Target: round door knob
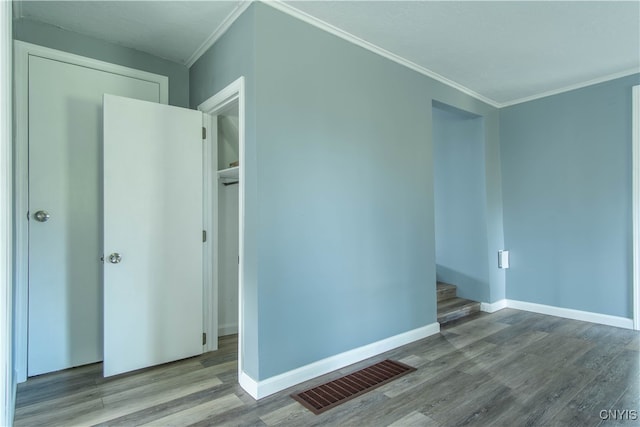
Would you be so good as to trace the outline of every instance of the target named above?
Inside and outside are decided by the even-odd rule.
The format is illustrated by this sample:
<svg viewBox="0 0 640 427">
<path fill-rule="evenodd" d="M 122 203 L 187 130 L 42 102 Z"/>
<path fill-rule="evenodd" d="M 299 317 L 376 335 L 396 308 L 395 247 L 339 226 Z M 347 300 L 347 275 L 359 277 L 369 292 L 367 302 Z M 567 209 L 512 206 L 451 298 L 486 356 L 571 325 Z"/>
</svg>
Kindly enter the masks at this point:
<svg viewBox="0 0 640 427">
<path fill-rule="evenodd" d="M 50 218 L 50 214 L 47 212 L 43 210 L 39 210 L 41 211 L 37 211 L 34 215 L 35 220 L 39 222 L 46 222 Z"/>
<path fill-rule="evenodd" d="M 122 259 L 122 256 L 118 253 L 113 253 L 109 255 L 109 262 L 115 264 L 120 263 Z"/>
</svg>

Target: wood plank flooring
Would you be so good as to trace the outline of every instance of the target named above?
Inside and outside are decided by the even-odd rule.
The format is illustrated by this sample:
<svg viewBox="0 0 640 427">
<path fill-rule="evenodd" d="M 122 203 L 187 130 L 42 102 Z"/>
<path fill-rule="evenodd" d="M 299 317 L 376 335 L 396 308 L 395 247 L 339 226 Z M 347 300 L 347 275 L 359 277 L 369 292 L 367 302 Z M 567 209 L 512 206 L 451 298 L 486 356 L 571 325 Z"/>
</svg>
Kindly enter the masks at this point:
<svg viewBox="0 0 640 427">
<path fill-rule="evenodd" d="M 299 426 L 334 425 L 347 426 L 456 426 L 461 425 L 516 426 L 640 426 L 640 337 L 638 332 L 509 309 L 491 314 L 479 313 L 443 327 L 440 334 L 399 348 L 284 391 L 256 402 L 237 385 L 237 336 L 221 337 L 220 350 L 197 357 L 107 379 L 101 377 L 101 363 L 32 378 L 18 387 L 15 426 L 141 425 L 162 426 L 269 426 L 276 425 Z M 390 357 L 419 369 L 414 372 L 319 415 L 314 415 L 288 395 L 319 384 Z M 600 420 L 600 410 L 636 410 L 638 420 Z"/>
</svg>

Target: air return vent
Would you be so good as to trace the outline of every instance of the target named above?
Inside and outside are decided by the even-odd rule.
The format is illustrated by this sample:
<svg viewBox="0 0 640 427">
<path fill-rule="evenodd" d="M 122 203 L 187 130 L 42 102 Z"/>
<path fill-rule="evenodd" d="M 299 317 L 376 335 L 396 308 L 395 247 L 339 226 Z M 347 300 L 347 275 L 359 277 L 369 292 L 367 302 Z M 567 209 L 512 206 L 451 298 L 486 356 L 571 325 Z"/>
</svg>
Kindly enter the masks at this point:
<svg viewBox="0 0 640 427">
<path fill-rule="evenodd" d="M 290 396 L 315 414 L 319 414 L 391 381 L 408 373 L 415 371 L 416 369 L 396 361 L 389 360 L 385 360 L 345 376 L 299 393 L 293 394 Z"/>
</svg>

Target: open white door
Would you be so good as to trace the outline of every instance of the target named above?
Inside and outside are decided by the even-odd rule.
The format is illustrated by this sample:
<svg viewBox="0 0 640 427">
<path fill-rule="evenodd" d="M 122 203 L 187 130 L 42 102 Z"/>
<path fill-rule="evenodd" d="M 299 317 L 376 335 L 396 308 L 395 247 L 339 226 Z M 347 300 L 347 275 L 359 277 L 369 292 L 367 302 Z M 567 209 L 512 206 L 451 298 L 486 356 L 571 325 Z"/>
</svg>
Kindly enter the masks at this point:
<svg viewBox="0 0 640 427">
<path fill-rule="evenodd" d="M 28 205 L 30 212 L 28 226 L 28 375 L 32 376 L 97 362 L 103 359 L 102 266 L 99 259 L 102 249 L 102 190 L 101 186 L 102 140 L 99 130 L 101 126 L 103 93 L 111 93 L 154 102 L 160 100 L 159 84 L 145 80 L 30 54 L 26 64 L 28 68 L 28 144 Z"/>
<path fill-rule="evenodd" d="M 203 312 L 202 207 L 202 112 L 109 95 L 104 95 L 104 372 L 108 376 L 188 357 L 202 353 Z"/>
</svg>

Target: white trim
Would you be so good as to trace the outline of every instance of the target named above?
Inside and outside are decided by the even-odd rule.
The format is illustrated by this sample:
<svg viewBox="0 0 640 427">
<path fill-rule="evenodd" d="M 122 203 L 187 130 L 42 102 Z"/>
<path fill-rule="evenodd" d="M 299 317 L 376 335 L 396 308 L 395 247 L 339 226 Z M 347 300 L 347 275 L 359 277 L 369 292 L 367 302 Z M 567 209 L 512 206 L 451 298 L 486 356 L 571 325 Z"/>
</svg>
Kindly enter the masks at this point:
<svg viewBox="0 0 640 427">
<path fill-rule="evenodd" d="M 507 301 L 506 299 L 502 299 L 492 303 L 488 303 L 482 302 L 480 304 L 480 308 L 482 312 L 493 313 L 507 307 Z"/>
<path fill-rule="evenodd" d="M 285 3 L 280 0 L 263 1 L 263 3 L 273 8 L 338 37 L 383 57 L 442 83 L 489 105 L 498 108 L 501 106 L 499 103 L 476 92 L 458 83 L 387 50 L 382 48 L 317 18 L 298 9 L 288 3 Z"/>
<path fill-rule="evenodd" d="M 239 98 L 239 93 L 244 87 L 244 77 L 239 78 L 217 93 L 200 104 L 197 108 L 199 110 L 206 114 L 214 115 Z"/>
<path fill-rule="evenodd" d="M 252 3 L 252 0 L 240 0 L 239 4 L 235 8 L 210 35 L 194 52 L 184 64 L 189 68 L 214 44 L 215 44 Z"/>
<path fill-rule="evenodd" d="M 240 372 L 238 379 L 239 384 L 250 396 L 257 400 L 259 395 L 258 388 L 258 382 L 243 372 Z"/>
<path fill-rule="evenodd" d="M 242 372 L 239 376 L 239 382 L 243 389 L 255 399 L 261 399 L 277 392 L 325 374 L 396 348 L 438 333 L 440 329 L 439 323 L 435 323 L 407 332 L 324 359 L 258 382 Z M 504 308 L 509 308 L 583 321 L 630 329 L 632 328 L 632 321 L 626 318 L 532 303 L 514 300 L 503 299 L 492 303 L 481 303 L 481 310 L 491 313 Z"/>
<path fill-rule="evenodd" d="M 14 175 L 15 207 L 15 267 L 16 299 L 15 312 L 16 324 L 14 329 L 16 336 L 16 369 L 18 373 L 17 382 L 25 382 L 27 377 L 27 352 L 28 280 L 28 222 L 26 216 L 28 208 L 28 56 L 36 56 L 152 82 L 158 84 L 160 103 L 168 104 L 168 77 L 84 57 L 20 41 L 14 41 L 15 135 Z"/>
<path fill-rule="evenodd" d="M 15 265 L 14 277 L 16 294 L 15 295 L 15 322 L 14 326 L 15 364 L 18 382 L 26 381 L 27 375 L 27 345 L 28 331 L 27 327 L 28 311 L 28 224 L 26 220 L 26 213 L 28 209 L 28 91 L 27 61 L 26 54 L 21 52 L 23 46 L 16 41 L 14 45 L 14 119 L 15 123 L 14 136 L 14 193 L 15 205 L 14 209 L 15 245 L 14 259 Z"/>
<path fill-rule="evenodd" d="M 13 233 L 13 194 L 12 165 L 13 161 L 12 118 L 12 3 L 7 1 L 0 4 L 0 137 L 0 425 L 12 425 L 15 404 L 16 378 L 14 370 L 13 350 L 13 267 L 12 263 L 13 243 L 12 237 Z"/>
<path fill-rule="evenodd" d="M 509 299 L 507 302 L 507 307 L 510 308 L 548 315 L 583 321 L 611 326 L 628 329 L 633 329 L 633 321 L 627 318 L 577 310 L 533 303 Z"/>
<path fill-rule="evenodd" d="M 246 383 L 241 385 L 254 399 L 260 399 L 290 387 L 372 357 L 393 349 L 436 334 L 440 333 L 440 324 L 436 322 L 416 329 L 393 336 L 367 345 L 344 352 L 261 381 L 256 381 L 248 377 L 240 378 Z"/>
<path fill-rule="evenodd" d="M 591 312 L 546 305 L 516 300 L 507 299 L 503 299 L 492 303 L 481 303 L 481 311 L 489 313 L 493 313 L 505 308 L 509 308 L 537 313 L 600 324 L 629 329 L 633 329 L 633 322 L 631 319 Z"/>
<path fill-rule="evenodd" d="M 640 85 L 637 85 L 632 88 L 632 205 L 633 247 L 632 251 L 633 255 L 633 286 L 632 284 L 634 330 L 640 330 Z"/>
<path fill-rule="evenodd" d="M 203 350 L 206 352 L 218 350 L 218 335 L 213 333 L 218 331 L 217 300 L 217 281 L 213 272 L 217 272 L 217 256 L 212 255 L 217 253 L 216 239 L 217 233 L 217 211 L 213 202 L 216 198 L 213 194 L 216 190 L 215 173 L 211 166 L 216 164 L 215 156 L 217 151 L 214 147 L 214 137 L 217 133 L 217 121 L 210 115 L 203 113 L 202 125 L 206 130 L 206 137 L 203 143 L 203 228 L 206 232 L 207 238 L 203 245 L 203 311 L 204 315 L 203 322 L 203 330 L 206 334 L 207 340 Z"/>
<path fill-rule="evenodd" d="M 631 75 L 640 72 L 640 68 L 634 68 L 600 77 L 587 81 L 544 92 L 527 97 L 505 102 L 499 102 L 476 92 L 450 79 L 400 56 L 330 24 L 296 8 L 289 3 L 285 3 L 281 0 L 262 0 L 264 4 L 287 14 L 363 48 L 437 81 L 496 108 L 501 108 L 549 96 L 558 94 Z"/>
<path fill-rule="evenodd" d="M 341 38 L 346 41 L 361 47 L 385 58 L 435 80 L 474 98 L 496 108 L 502 108 L 570 91 L 627 76 L 640 72 L 640 68 L 635 68 L 611 74 L 568 86 L 505 102 L 499 102 L 474 91 L 429 69 L 389 51 L 298 9 L 291 5 L 280 0 L 261 0 L 262 3 L 322 30 Z M 185 63 L 186 67 L 191 67 L 209 48 L 213 46 L 251 4 L 254 0 L 241 0 L 240 4 L 236 7 L 191 56 Z"/>
<path fill-rule="evenodd" d="M 121 75 L 158 84 L 159 86 L 160 99 L 159 103 L 164 104 L 168 104 L 169 88 L 168 84 L 169 80 L 167 76 L 152 73 L 99 60 L 45 47 L 17 40 L 14 43 L 16 63 L 27 60 L 28 55 L 31 55 L 54 60 L 84 67 Z M 26 76 L 15 75 L 16 79 L 25 77 Z"/>
<path fill-rule="evenodd" d="M 17 384 L 16 380 L 17 376 L 17 372 L 14 371 L 13 376 L 13 380 L 11 386 L 11 394 L 9 403 L 8 414 L 8 420 L 10 421 L 8 425 L 11 426 L 13 421 L 15 417 L 16 402 L 17 392 Z"/>
<path fill-rule="evenodd" d="M 245 337 L 244 324 L 244 260 L 245 218 L 245 186 L 246 182 L 245 175 L 246 158 L 245 151 L 245 129 L 246 125 L 245 112 L 245 84 L 244 77 L 240 77 L 216 94 L 200 104 L 197 109 L 212 117 L 222 110 L 232 102 L 238 101 L 239 127 L 239 182 L 238 186 L 239 196 L 239 245 L 238 312 L 238 377 L 240 385 L 249 392 L 243 383 L 248 384 L 247 388 L 252 386 L 242 378 L 250 378 L 243 372 L 244 362 Z M 209 229 L 213 231 L 211 238 L 213 253 L 217 254 L 218 239 L 217 234 L 217 220 L 214 216 L 216 211 L 211 205 L 211 212 L 205 217 L 209 222 Z M 212 287 L 210 301 L 214 308 L 213 312 L 217 313 L 218 290 L 217 273 L 212 275 L 210 283 Z M 213 183 L 217 178 L 217 174 L 211 174 L 211 201 L 217 197 L 217 182 Z M 213 154 L 206 159 L 212 163 L 207 168 L 217 168 L 217 150 L 211 150 Z M 212 315 L 209 323 L 210 331 L 218 332 L 218 323 L 217 316 Z M 217 264 L 211 264 L 211 272 L 217 272 Z M 208 256 L 211 263 L 215 262 L 216 256 Z M 208 134 L 208 140 L 212 140 L 212 135 Z"/>
<path fill-rule="evenodd" d="M 534 95 L 498 104 L 499 107 L 502 108 L 551 96 L 590 86 L 601 83 L 635 74 L 640 72 L 640 68 L 634 68 L 611 74 L 575 84 L 544 92 Z"/>
</svg>

